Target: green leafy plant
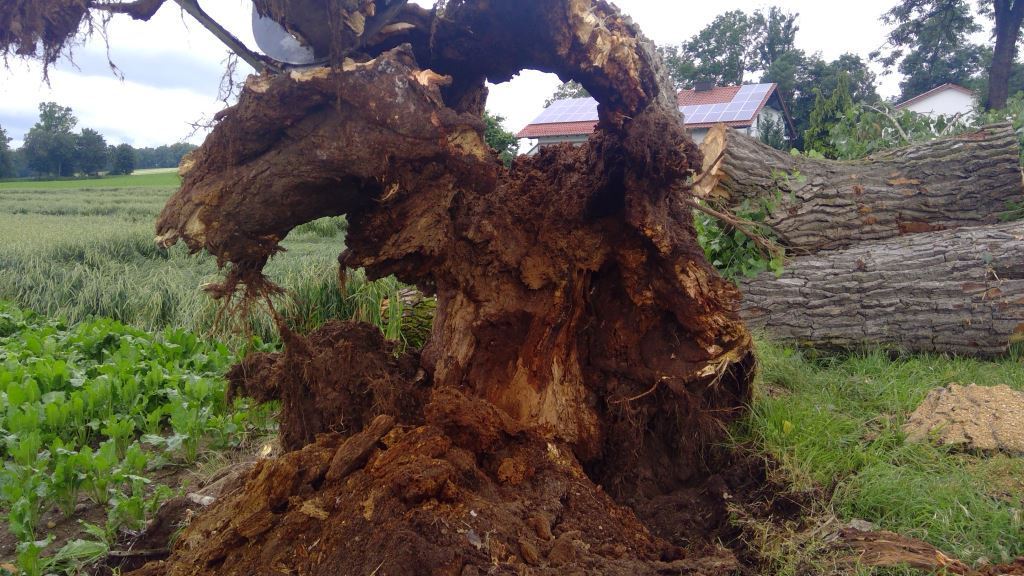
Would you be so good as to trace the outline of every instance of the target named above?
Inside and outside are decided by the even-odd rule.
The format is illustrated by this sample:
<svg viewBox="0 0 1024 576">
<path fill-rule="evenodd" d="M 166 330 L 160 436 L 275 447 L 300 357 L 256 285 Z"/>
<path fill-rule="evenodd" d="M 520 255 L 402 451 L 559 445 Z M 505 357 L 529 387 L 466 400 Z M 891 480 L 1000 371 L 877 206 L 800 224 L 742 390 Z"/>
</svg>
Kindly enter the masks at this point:
<svg viewBox="0 0 1024 576">
<path fill-rule="evenodd" d="M 182 329 L 150 334 L 101 317 L 68 327 L 0 302 L 0 385 L 0 453 L 6 461 L 0 472 L 0 506 L 8 529 L 19 540 L 18 565 L 22 574 L 40 574 L 70 570 L 117 541 L 118 530 L 138 530 L 172 492 L 168 487 L 153 487 L 146 476 L 155 462 L 195 461 L 200 444 L 208 437 L 227 445 L 253 432 L 254 421 L 262 433 L 273 426 L 267 408 L 240 401 L 229 407 L 224 398 L 226 384 L 221 375 L 234 357 L 223 345 L 207 343 Z M 40 538 L 42 510 L 58 506 L 66 517 L 74 514 L 82 495 L 106 509 L 107 521 L 91 534 L 98 541 L 76 540 L 60 550 L 42 552 L 51 542 Z M 140 439 L 156 450 L 145 449 Z"/>
<path fill-rule="evenodd" d="M 697 238 L 709 262 L 726 278 L 735 282 L 741 278 L 753 277 L 767 270 L 781 275 L 785 255 L 784 250 L 775 241 L 775 236 L 767 222 L 771 214 L 782 200 L 782 180 L 787 179 L 800 180 L 803 176 L 796 174 L 774 174 L 777 184 L 773 193 L 762 198 L 744 200 L 727 215 L 723 207 L 706 211 L 694 210 Z M 738 224 L 733 225 L 730 220 Z"/>
</svg>

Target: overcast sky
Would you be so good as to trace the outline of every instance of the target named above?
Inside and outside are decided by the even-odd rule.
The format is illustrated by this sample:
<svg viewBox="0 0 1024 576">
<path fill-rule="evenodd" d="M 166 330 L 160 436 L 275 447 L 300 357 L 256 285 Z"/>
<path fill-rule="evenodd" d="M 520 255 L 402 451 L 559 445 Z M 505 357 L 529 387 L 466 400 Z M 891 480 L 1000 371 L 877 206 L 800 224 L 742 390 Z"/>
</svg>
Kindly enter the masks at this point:
<svg viewBox="0 0 1024 576">
<path fill-rule="evenodd" d="M 73 108 L 81 126 L 99 130 L 110 143 L 126 142 L 136 146 L 154 146 L 184 140 L 200 143 L 206 132 L 193 133 L 191 124 L 211 116 L 224 106 L 217 99 L 227 49 L 169 1 L 150 22 L 137 22 L 120 15 L 109 25 L 109 58 L 123 72 L 123 81 L 110 71 L 106 46 L 99 34 L 74 52 L 75 66 L 63 60 L 51 69 L 49 87 L 42 79 L 41 66 L 11 59 L 9 71 L 0 70 L 0 124 L 19 147 L 25 132 L 37 121 L 39 101 L 53 101 Z M 682 42 L 702 29 L 719 13 L 734 9 L 753 10 L 775 4 L 798 15 L 797 47 L 809 52 L 820 52 L 828 61 L 848 51 L 865 57 L 884 43 L 885 30 L 878 19 L 896 0 L 862 0 L 858 2 L 824 2 L 820 0 L 803 0 L 690 2 L 683 0 L 620 0 L 615 3 L 638 23 L 647 36 L 661 44 Z M 505 128 L 517 132 L 541 111 L 542 104 L 560 82 L 555 76 L 526 71 L 511 82 L 492 88 L 487 108 L 506 118 Z M 247 0 L 206 0 L 203 7 L 250 46 L 254 46 L 250 28 L 251 3 Z M 898 76 L 880 76 L 880 92 L 885 98 L 898 92 Z M 432 4 L 429 0 L 413 0 L 422 5 Z"/>
</svg>

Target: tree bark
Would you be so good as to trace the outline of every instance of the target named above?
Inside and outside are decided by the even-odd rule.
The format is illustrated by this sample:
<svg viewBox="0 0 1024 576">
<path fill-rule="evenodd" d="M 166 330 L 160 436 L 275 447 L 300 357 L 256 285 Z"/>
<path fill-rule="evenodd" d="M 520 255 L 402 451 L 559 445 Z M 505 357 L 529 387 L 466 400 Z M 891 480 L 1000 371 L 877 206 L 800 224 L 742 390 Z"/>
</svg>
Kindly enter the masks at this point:
<svg viewBox="0 0 1024 576">
<path fill-rule="evenodd" d="M 712 128 L 701 146 L 706 170 L 695 187 L 695 194 L 736 205 L 745 200 L 764 199 L 771 209 L 767 222 L 792 254 L 842 248 L 859 242 L 879 240 L 906 234 L 996 223 L 1009 202 L 1023 199 L 1017 136 L 1009 124 L 998 124 L 965 134 L 879 153 L 859 161 L 837 161 L 807 158 L 780 152 L 722 125 Z"/>
<path fill-rule="evenodd" d="M 1017 50 L 1017 43 L 1024 18 L 1024 1 L 1018 0 L 995 0 L 994 4 L 995 30 L 996 41 L 990 67 L 988 93 L 985 107 L 989 110 L 1005 108 L 1009 95 L 1009 82 L 1013 63 Z"/>
<path fill-rule="evenodd" d="M 880 345 L 916 352 L 937 352 L 989 356 L 1003 354 L 1012 342 L 1024 340 L 1024 221 L 1004 224 L 926 233 L 860 244 L 851 248 L 795 258 L 787 262 L 781 278 L 767 273 L 740 284 L 744 295 L 743 316 L 752 328 L 765 330 L 771 337 L 816 347 L 844 349 Z"/>
</svg>

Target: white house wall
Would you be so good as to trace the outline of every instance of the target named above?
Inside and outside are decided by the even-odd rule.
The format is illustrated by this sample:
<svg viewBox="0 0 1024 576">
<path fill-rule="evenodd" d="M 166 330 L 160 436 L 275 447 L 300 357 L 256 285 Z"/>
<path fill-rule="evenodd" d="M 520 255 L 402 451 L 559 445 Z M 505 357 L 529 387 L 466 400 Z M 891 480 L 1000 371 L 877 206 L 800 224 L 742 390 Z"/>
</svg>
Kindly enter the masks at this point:
<svg viewBox="0 0 1024 576">
<path fill-rule="evenodd" d="M 966 118 L 974 114 L 975 98 L 956 89 L 947 89 L 905 106 L 902 108 L 933 117 L 941 115 L 950 116 L 959 114 Z"/>
</svg>

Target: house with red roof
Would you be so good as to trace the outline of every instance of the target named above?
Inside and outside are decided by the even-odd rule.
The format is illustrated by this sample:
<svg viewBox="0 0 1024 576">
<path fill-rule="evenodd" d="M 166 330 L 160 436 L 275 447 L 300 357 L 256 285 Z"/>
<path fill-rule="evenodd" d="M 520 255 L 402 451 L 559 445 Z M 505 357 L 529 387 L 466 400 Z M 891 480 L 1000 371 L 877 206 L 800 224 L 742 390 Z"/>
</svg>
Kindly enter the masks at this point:
<svg viewBox="0 0 1024 576">
<path fill-rule="evenodd" d="M 795 136 L 792 121 L 785 104 L 779 95 L 776 83 L 721 87 L 717 87 L 712 84 L 700 84 L 693 89 L 680 91 L 677 99 L 685 124 L 695 142 L 701 142 L 711 126 L 721 122 L 756 138 L 769 122 L 782 126 L 790 140 Z M 537 139 L 537 144 L 530 154 L 542 147 L 565 142 L 577 144 L 584 142 L 595 129 L 598 121 L 597 102 L 591 98 L 575 98 L 555 101 L 528 125 L 517 134 L 518 138 Z"/>
<path fill-rule="evenodd" d="M 933 117 L 942 116 L 959 116 L 966 119 L 973 115 L 976 106 L 977 96 L 974 92 L 964 87 L 951 83 L 947 83 L 897 104 L 895 108 L 899 110 L 908 110 Z"/>
</svg>

